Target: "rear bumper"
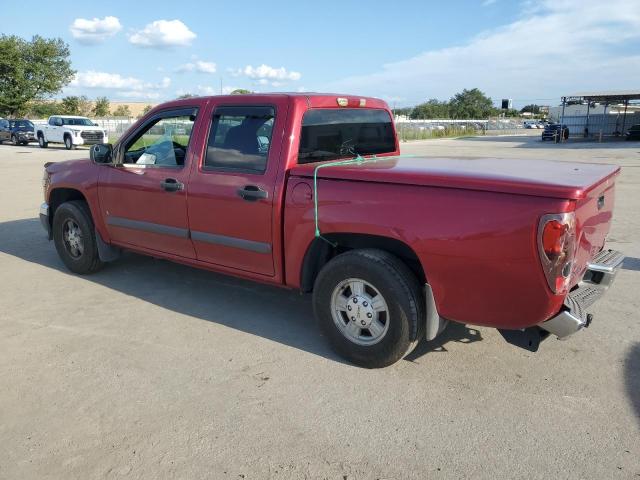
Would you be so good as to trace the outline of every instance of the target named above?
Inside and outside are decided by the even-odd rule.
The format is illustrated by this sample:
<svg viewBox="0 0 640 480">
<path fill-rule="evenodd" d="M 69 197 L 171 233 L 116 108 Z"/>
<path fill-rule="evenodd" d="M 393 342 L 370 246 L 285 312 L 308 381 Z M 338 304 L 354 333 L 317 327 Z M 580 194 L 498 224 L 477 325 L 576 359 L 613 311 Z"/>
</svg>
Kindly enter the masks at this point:
<svg viewBox="0 0 640 480">
<path fill-rule="evenodd" d="M 602 297 L 608 288 L 613 282 L 624 260 L 624 254 L 614 250 L 602 250 L 588 265 L 586 273 L 576 289 L 572 290 L 566 297 L 562 311 L 552 318 L 539 325 L 541 328 L 555 335 L 560 339 L 564 339 L 589 325 L 591 317 L 586 310 Z"/>
</svg>

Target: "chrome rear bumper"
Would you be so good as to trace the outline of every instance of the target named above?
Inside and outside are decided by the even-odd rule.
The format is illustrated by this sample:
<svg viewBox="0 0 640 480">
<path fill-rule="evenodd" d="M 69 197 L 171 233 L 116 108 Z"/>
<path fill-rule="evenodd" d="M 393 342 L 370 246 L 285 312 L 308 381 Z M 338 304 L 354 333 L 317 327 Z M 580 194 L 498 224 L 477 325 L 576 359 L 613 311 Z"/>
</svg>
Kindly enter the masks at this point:
<svg viewBox="0 0 640 480">
<path fill-rule="evenodd" d="M 590 324 L 591 317 L 586 310 L 602 297 L 608 288 L 613 282 L 625 258 L 623 254 L 614 250 L 602 250 L 588 265 L 586 273 L 576 289 L 570 292 L 565 299 L 563 310 L 557 315 L 541 324 L 541 328 L 555 335 L 562 340 Z"/>
</svg>

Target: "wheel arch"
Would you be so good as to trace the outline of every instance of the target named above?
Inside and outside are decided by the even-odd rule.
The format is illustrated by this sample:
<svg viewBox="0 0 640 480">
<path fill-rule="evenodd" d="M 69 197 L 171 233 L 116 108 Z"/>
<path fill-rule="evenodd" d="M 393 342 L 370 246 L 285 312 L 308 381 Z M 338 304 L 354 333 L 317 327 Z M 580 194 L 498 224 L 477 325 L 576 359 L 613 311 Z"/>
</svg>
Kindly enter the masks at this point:
<svg viewBox="0 0 640 480">
<path fill-rule="evenodd" d="M 426 274 L 417 254 L 409 245 L 402 241 L 394 238 L 376 235 L 356 233 L 329 233 L 320 238 L 316 238 L 309 244 L 302 262 L 302 266 L 300 274 L 300 291 L 307 293 L 312 291 L 316 277 L 320 271 L 332 258 L 341 253 L 356 249 L 373 248 L 386 251 L 396 256 L 414 273 L 421 284 L 426 283 Z"/>
<path fill-rule="evenodd" d="M 59 206 L 68 201 L 79 200 L 86 202 L 90 210 L 92 210 L 85 195 L 78 189 L 62 187 L 58 187 L 51 190 L 49 194 L 49 223 L 52 224 L 55 212 Z"/>
</svg>

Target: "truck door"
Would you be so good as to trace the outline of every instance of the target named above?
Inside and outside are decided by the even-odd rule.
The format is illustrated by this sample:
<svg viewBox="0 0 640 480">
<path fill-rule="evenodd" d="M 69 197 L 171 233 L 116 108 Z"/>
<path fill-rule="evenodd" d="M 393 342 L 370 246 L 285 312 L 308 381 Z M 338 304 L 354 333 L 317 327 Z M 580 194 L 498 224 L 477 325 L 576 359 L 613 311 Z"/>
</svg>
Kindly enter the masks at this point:
<svg viewBox="0 0 640 480">
<path fill-rule="evenodd" d="M 246 103 L 254 98 L 230 103 L 219 103 L 211 106 L 210 123 L 205 147 L 197 167 L 193 170 L 187 202 L 192 240 L 199 260 L 244 271 L 270 276 L 274 276 L 273 249 L 273 212 L 275 188 L 288 104 L 284 99 L 269 99 L 269 103 Z"/>
<path fill-rule="evenodd" d="M 59 117 L 50 117 L 48 122 L 45 128 L 45 140 L 48 142 L 52 142 L 57 143 L 62 142 L 62 135 L 61 135 L 63 120 Z"/>
<path fill-rule="evenodd" d="M 129 245 L 186 258 L 195 258 L 195 253 L 189 236 L 186 201 L 188 176 L 194 142 L 201 143 L 197 136 L 199 122 L 196 106 L 192 107 L 162 111 L 152 117 L 122 140 L 115 148 L 116 166 L 108 166 L 101 171 L 99 185 L 100 206 L 111 239 L 121 245 Z"/>
</svg>

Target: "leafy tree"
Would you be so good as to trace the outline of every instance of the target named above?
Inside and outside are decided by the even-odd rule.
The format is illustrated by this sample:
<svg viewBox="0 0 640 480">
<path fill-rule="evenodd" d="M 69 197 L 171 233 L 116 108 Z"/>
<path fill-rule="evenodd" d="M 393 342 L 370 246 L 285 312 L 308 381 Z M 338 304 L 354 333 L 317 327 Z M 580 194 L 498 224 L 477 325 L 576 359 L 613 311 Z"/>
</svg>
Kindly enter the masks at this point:
<svg viewBox="0 0 640 480">
<path fill-rule="evenodd" d="M 449 118 L 449 106 L 448 102 L 442 102 L 436 99 L 431 99 L 424 103 L 417 105 L 410 114 L 411 119 L 422 119 L 445 118 Z"/>
<path fill-rule="evenodd" d="M 61 101 L 61 107 L 63 114 L 68 115 L 79 115 L 80 103 L 80 98 L 77 96 L 66 96 Z"/>
<path fill-rule="evenodd" d="M 30 42 L 16 36 L 0 35 L 0 112 L 8 114 L 12 116 L 27 111 L 29 102 L 42 99 L 46 97 L 57 93 L 72 80 L 75 71 L 71 69 L 70 52 L 67 44 L 61 38 L 47 39 L 35 35 Z"/>
<path fill-rule="evenodd" d="M 150 106 L 149 104 L 145 106 L 143 110 L 143 115 L 146 114 L 153 108 L 151 104 Z"/>
<path fill-rule="evenodd" d="M 253 93 L 252 91 L 245 89 L 240 88 L 236 89 L 229 93 L 232 95 L 236 95 L 249 94 Z"/>
<path fill-rule="evenodd" d="M 131 112 L 128 105 L 124 104 L 125 105 L 119 105 L 112 113 L 113 116 L 120 117 L 129 117 L 131 116 Z"/>
<path fill-rule="evenodd" d="M 105 117 L 109 115 L 110 105 L 110 101 L 106 96 L 96 98 L 95 103 L 93 109 L 93 113 L 95 117 Z"/>
<path fill-rule="evenodd" d="M 540 106 L 536 104 L 531 104 L 523 107 L 520 111 L 522 113 L 528 112 L 533 114 L 536 115 L 541 113 Z"/>
<path fill-rule="evenodd" d="M 30 103 L 27 107 L 26 112 L 30 118 L 46 118 L 50 116 L 63 114 L 62 105 L 60 102 L 50 101 L 38 101 Z"/>
<path fill-rule="evenodd" d="M 61 101 L 61 109 L 63 114 L 70 115 L 77 115 L 88 116 L 92 111 L 91 107 L 91 103 L 86 96 L 66 96 Z"/>
<path fill-rule="evenodd" d="M 469 90 L 465 89 L 461 92 L 452 97 L 449 103 L 450 109 L 450 114 L 453 118 L 464 119 L 482 119 L 497 114 L 497 110 L 493 106 L 493 101 L 477 88 Z"/>
<path fill-rule="evenodd" d="M 196 95 L 190 93 L 186 93 L 176 97 L 179 99 L 185 99 L 195 97 Z"/>
</svg>

